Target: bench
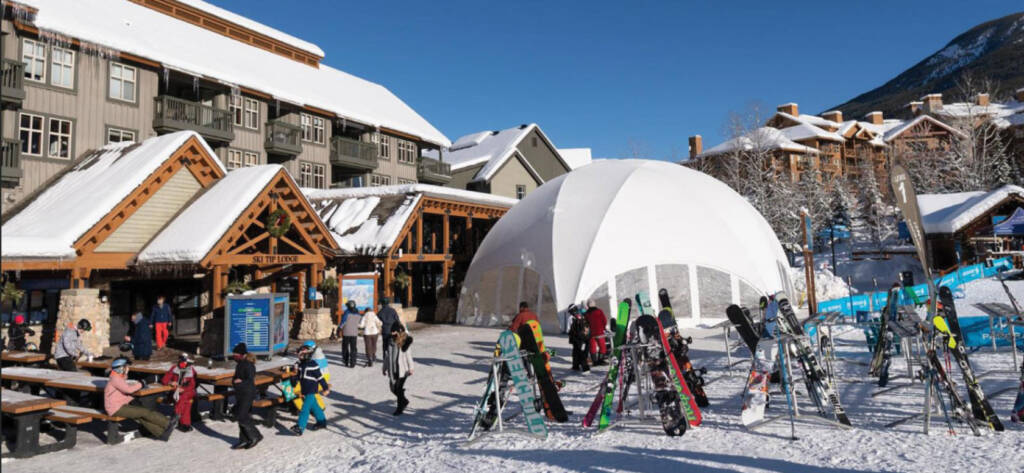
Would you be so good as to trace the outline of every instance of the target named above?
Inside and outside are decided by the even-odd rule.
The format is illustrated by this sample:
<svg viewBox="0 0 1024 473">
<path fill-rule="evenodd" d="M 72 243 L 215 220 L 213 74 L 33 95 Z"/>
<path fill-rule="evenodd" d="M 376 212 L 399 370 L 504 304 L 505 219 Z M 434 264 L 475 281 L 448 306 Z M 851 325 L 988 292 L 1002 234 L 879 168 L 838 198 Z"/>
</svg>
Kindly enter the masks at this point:
<svg viewBox="0 0 1024 473">
<path fill-rule="evenodd" d="M 124 436 L 121 432 L 120 428 L 121 424 L 129 419 L 118 416 L 110 416 L 98 410 L 84 407 L 72 406 L 61 406 L 52 409 L 60 414 L 64 414 L 75 415 L 89 419 L 89 421 L 106 422 L 106 436 L 105 440 L 108 445 L 112 445 L 120 443 L 124 441 Z"/>
<path fill-rule="evenodd" d="M 223 420 L 226 409 L 225 405 L 227 400 L 233 393 L 229 391 L 212 393 L 197 393 L 193 399 L 192 409 L 194 418 L 198 419 L 198 403 L 201 401 L 206 401 L 211 403 L 211 407 L 209 419 L 215 421 L 219 421 Z"/>
<path fill-rule="evenodd" d="M 92 422 L 92 417 L 53 410 L 50 414 L 43 418 L 53 424 L 63 426 L 63 437 L 55 444 L 44 446 L 40 449 L 47 452 L 73 448 L 77 442 L 78 426 Z"/>
<path fill-rule="evenodd" d="M 258 399 L 253 402 L 253 407 L 264 409 L 263 422 L 263 426 L 271 428 L 275 426 L 277 414 L 276 409 L 277 405 L 285 403 L 284 397 L 282 395 L 277 397 Z"/>
</svg>

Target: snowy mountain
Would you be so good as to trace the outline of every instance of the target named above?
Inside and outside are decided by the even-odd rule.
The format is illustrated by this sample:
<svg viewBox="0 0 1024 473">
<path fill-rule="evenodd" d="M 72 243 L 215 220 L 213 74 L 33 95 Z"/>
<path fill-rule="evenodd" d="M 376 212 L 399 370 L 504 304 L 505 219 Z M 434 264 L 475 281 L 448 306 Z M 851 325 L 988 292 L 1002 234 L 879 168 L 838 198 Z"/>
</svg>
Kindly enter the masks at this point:
<svg viewBox="0 0 1024 473">
<path fill-rule="evenodd" d="M 943 48 L 879 87 L 860 95 L 845 103 L 831 108 L 842 110 L 846 116 L 859 117 L 871 111 L 880 110 L 887 116 L 894 116 L 903 113 L 907 104 L 929 93 L 943 93 L 954 89 L 957 78 L 966 72 L 980 78 L 990 78 L 998 82 L 1003 92 L 1012 91 L 1024 86 L 1024 11 L 981 24 L 956 37 Z"/>
</svg>

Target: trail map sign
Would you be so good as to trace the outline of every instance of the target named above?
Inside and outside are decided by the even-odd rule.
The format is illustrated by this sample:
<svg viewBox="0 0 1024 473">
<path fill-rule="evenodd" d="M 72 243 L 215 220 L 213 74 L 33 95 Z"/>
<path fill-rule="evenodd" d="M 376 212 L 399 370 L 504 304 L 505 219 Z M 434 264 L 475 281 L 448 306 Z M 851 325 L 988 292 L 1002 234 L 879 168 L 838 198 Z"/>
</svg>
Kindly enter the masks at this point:
<svg viewBox="0 0 1024 473">
<path fill-rule="evenodd" d="M 375 309 L 375 289 L 376 279 L 371 276 L 364 278 L 358 278 L 347 275 L 341 280 L 341 303 L 344 304 L 349 300 L 355 300 L 358 310 L 363 311 Z"/>
<path fill-rule="evenodd" d="M 284 351 L 287 346 L 289 327 L 288 313 L 289 299 L 287 294 L 274 294 L 236 295 L 228 296 L 225 308 L 225 339 L 224 354 L 229 354 L 238 343 L 246 343 L 249 352 L 258 355 L 271 355 Z"/>
</svg>

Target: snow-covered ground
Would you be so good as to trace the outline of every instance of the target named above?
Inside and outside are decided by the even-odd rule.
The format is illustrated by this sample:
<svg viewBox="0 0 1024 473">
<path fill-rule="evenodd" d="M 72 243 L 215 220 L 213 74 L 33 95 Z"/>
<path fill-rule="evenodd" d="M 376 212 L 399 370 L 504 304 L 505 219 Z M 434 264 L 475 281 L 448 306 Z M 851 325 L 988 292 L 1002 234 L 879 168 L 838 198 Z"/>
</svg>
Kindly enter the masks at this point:
<svg viewBox="0 0 1024 473">
<path fill-rule="evenodd" d="M 789 425 L 782 422 L 755 433 L 745 430 L 739 423 L 741 377 L 728 377 L 721 333 L 715 330 L 686 331 L 695 338 L 691 354 L 696 366 L 708 366 L 710 407 L 704 410 L 704 424 L 679 438 L 665 437 L 655 419 L 628 419 L 602 435 L 580 426 L 581 417 L 592 398 L 605 369 L 582 375 L 569 371 L 569 349 L 564 336 L 549 337 L 548 344 L 558 352 L 552 364 L 555 376 L 566 381 L 562 396 L 572 415 L 567 424 L 549 424 L 550 436 L 545 442 L 510 433 L 489 435 L 466 446 L 472 407 L 482 392 L 487 365 L 478 363 L 490 357 L 497 329 L 434 324 L 415 330 L 416 370 L 408 385 L 412 403 L 406 415 L 393 418 L 394 401 L 378 368 L 341 368 L 337 346 L 327 347 L 335 386 L 329 397 L 329 429 L 295 437 L 286 432 L 295 420 L 287 415 L 275 429 L 260 428 L 267 439 L 252 451 L 230 451 L 237 432 L 235 424 L 209 421 L 190 434 L 175 433 L 168 444 L 142 438 L 117 446 L 103 446 L 95 436 L 83 432 L 76 449 L 20 460 L 3 460 L 5 473 L 53 472 L 71 469 L 77 472 L 111 471 L 300 472 L 354 471 L 358 472 L 635 471 L 754 472 L 943 471 L 1024 472 L 1024 427 L 1007 423 L 1007 432 L 974 437 L 961 428 L 956 436 L 948 435 L 940 414 L 934 421 L 930 435 L 924 435 L 919 419 L 890 429 L 883 425 L 921 410 L 921 384 L 872 399 L 877 387 L 864 376 L 864 365 L 839 361 L 842 399 L 856 428 L 847 432 L 798 420 L 796 441 L 789 440 Z M 839 356 L 863 362 L 868 358 L 861 331 L 850 328 L 837 337 Z M 993 353 L 986 349 L 972 355 L 977 371 L 1012 368 L 1009 351 Z M 1016 374 L 996 374 L 983 378 L 982 386 L 990 395 L 1017 385 Z M 1013 400 L 1014 392 L 1005 392 L 994 397 L 993 407 L 1005 420 Z M 902 358 L 893 363 L 894 373 L 906 372 Z M 733 359 L 747 357 L 745 349 L 737 349 Z M 782 413 L 778 403 L 768 413 Z M 805 412 L 811 412 L 808 403 L 800 402 Z M 521 426 L 521 415 L 510 423 Z M 899 377 L 891 385 L 907 382 Z"/>
</svg>

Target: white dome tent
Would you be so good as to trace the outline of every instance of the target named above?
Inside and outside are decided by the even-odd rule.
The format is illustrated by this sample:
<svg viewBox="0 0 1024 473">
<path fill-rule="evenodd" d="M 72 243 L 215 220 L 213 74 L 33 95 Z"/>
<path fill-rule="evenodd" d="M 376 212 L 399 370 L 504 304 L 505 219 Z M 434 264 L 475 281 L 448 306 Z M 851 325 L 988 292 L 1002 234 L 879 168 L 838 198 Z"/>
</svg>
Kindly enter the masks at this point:
<svg viewBox="0 0 1024 473">
<path fill-rule="evenodd" d="M 739 194 L 708 175 L 668 162 L 641 160 L 601 160 L 545 183 L 517 204 L 492 228 L 474 256 L 460 296 L 458 322 L 473 325 L 504 325 L 514 316 L 519 301 L 526 301 L 538 312 L 545 330 L 564 330 L 564 310 L 572 303 L 594 298 L 610 317 L 617 301 L 647 290 L 655 301 L 658 288 L 668 289 L 679 324 L 690 326 L 724 317 L 724 309 L 733 302 L 755 307 L 759 296 L 790 288 L 785 254 L 773 230 L 759 213 Z"/>
</svg>

